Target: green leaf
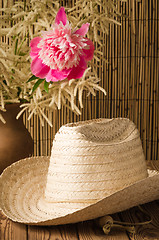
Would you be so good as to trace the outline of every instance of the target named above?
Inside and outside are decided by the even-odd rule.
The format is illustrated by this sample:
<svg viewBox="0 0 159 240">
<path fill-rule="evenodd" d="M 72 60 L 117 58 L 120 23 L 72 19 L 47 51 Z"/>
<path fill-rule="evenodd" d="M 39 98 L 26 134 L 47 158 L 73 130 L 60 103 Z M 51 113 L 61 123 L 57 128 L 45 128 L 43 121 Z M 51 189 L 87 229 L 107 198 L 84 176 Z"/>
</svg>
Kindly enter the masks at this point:
<svg viewBox="0 0 159 240">
<path fill-rule="evenodd" d="M 32 92 L 33 93 L 39 86 L 45 79 L 39 79 L 35 84 L 33 87 Z"/>
<path fill-rule="evenodd" d="M 15 73 L 15 69 L 11 69 L 11 71 L 14 75 Z"/>
<path fill-rule="evenodd" d="M 45 81 L 44 84 L 44 88 L 47 93 L 48 93 L 49 89 L 48 90 L 49 84 L 50 83 Z"/>
<path fill-rule="evenodd" d="M 26 9 L 26 1 L 24 1 L 24 12 Z"/>
<path fill-rule="evenodd" d="M 15 34 L 13 37 L 13 40 L 15 40 L 16 36 Z"/>
<path fill-rule="evenodd" d="M 21 92 L 22 91 L 20 87 L 17 87 L 18 93 L 17 91 L 18 98 Z"/>
<path fill-rule="evenodd" d="M 23 40 L 22 40 L 17 52 L 18 52 L 19 56 L 20 55 L 20 51 L 22 47 L 22 46 L 26 40 L 26 35 Z"/>
<path fill-rule="evenodd" d="M 25 56 L 26 54 L 27 53 L 21 52 L 19 52 L 19 56 Z"/>
<path fill-rule="evenodd" d="M 14 52 L 16 56 L 17 51 L 18 41 L 18 40 L 19 39 L 16 39 L 15 46 L 15 52 Z"/>
<path fill-rule="evenodd" d="M 27 83 L 32 81 L 36 79 L 39 79 L 39 77 L 37 77 L 34 75 L 31 76 L 33 77 L 30 77 L 28 81 L 27 82 Z"/>
</svg>

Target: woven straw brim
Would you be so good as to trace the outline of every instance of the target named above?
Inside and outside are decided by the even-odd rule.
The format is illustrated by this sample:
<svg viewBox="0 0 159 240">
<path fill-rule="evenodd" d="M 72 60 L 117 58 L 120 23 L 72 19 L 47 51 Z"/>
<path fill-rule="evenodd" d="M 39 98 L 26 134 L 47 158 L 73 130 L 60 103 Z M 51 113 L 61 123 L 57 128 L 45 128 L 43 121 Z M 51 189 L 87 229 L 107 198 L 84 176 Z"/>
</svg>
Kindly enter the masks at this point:
<svg viewBox="0 0 159 240">
<path fill-rule="evenodd" d="M 14 221 L 24 223 L 31 225 L 55 225 L 72 223 L 97 218 L 109 214 L 125 210 L 134 206 L 159 199 L 159 192 L 158 188 L 159 174 L 158 172 L 149 170 L 149 177 L 146 178 L 111 195 L 95 203 L 91 204 L 84 203 L 79 209 L 72 209 L 72 203 L 46 203 L 44 199 L 43 199 L 50 157 L 32 157 L 30 158 L 24 159 L 17 162 L 6 168 L 0 177 L 0 208 L 7 217 Z"/>
</svg>

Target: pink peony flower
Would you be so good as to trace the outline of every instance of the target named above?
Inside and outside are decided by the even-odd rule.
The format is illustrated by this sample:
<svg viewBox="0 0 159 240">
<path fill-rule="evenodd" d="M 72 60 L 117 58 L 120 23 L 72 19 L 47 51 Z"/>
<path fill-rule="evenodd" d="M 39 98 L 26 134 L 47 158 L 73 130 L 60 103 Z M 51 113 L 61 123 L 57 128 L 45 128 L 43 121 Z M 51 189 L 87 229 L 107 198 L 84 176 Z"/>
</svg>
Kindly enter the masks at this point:
<svg viewBox="0 0 159 240">
<path fill-rule="evenodd" d="M 32 59 L 31 68 L 32 73 L 37 77 L 41 78 L 45 78 L 47 82 L 53 81 L 58 81 L 67 78 L 68 80 L 73 79 L 81 78 L 83 75 L 87 67 L 87 62 L 93 58 L 94 50 L 94 46 L 91 40 L 84 37 L 87 32 L 89 28 L 89 23 L 83 24 L 80 29 L 72 31 L 71 26 L 67 20 L 66 14 L 64 8 L 65 7 L 61 7 L 58 12 L 55 19 L 55 23 L 52 25 L 52 29 L 50 31 L 46 31 L 42 33 L 42 37 L 36 37 L 32 39 L 30 44 L 31 50 L 30 55 Z"/>
</svg>

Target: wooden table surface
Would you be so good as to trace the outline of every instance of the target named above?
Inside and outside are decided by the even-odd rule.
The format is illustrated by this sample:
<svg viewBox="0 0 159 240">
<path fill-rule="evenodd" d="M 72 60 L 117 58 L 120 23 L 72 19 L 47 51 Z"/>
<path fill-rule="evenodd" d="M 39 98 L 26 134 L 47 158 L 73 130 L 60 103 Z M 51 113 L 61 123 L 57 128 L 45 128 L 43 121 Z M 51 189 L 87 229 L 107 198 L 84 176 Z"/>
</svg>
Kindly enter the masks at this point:
<svg viewBox="0 0 159 240">
<path fill-rule="evenodd" d="M 133 240 L 131 239 L 138 240 L 159 240 L 159 200 L 158 200 L 142 205 L 142 209 L 147 213 L 144 213 L 137 207 L 132 208 L 123 212 L 112 215 L 113 219 L 116 220 L 126 222 L 138 222 L 147 221 L 149 216 L 151 216 L 152 222 L 144 225 L 135 227 L 136 233 L 134 234 L 130 233 L 123 229 L 116 228 L 112 228 L 109 235 L 105 235 L 102 229 L 98 226 L 96 224 L 94 220 L 74 224 L 59 226 L 44 227 L 36 226 L 28 226 L 23 224 L 15 223 L 11 221 L 0 213 L 0 240 L 102 240 L 106 239 L 111 240 Z M 159 170 L 159 161 L 153 162 L 153 166 Z"/>
</svg>

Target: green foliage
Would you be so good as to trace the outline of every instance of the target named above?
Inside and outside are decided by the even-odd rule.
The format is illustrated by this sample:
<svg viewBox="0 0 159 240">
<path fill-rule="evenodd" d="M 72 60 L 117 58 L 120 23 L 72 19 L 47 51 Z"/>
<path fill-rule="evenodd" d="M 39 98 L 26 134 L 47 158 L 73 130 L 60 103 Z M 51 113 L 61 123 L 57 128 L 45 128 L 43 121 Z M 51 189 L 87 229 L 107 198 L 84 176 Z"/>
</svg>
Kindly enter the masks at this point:
<svg viewBox="0 0 159 240">
<path fill-rule="evenodd" d="M 35 80 L 36 79 L 40 79 L 34 75 L 32 75 L 27 82 L 28 83 Z"/>
<path fill-rule="evenodd" d="M 46 82 L 45 80 L 44 85 L 44 89 L 48 94 L 49 90 L 48 88 L 49 86 L 49 82 Z"/>
<path fill-rule="evenodd" d="M 45 81 L 45 79 L 38 79 L 38 80 L 34 85 L 32 91 L 32 93 L 36 90 L 43 81 Z"/>
</svg>

